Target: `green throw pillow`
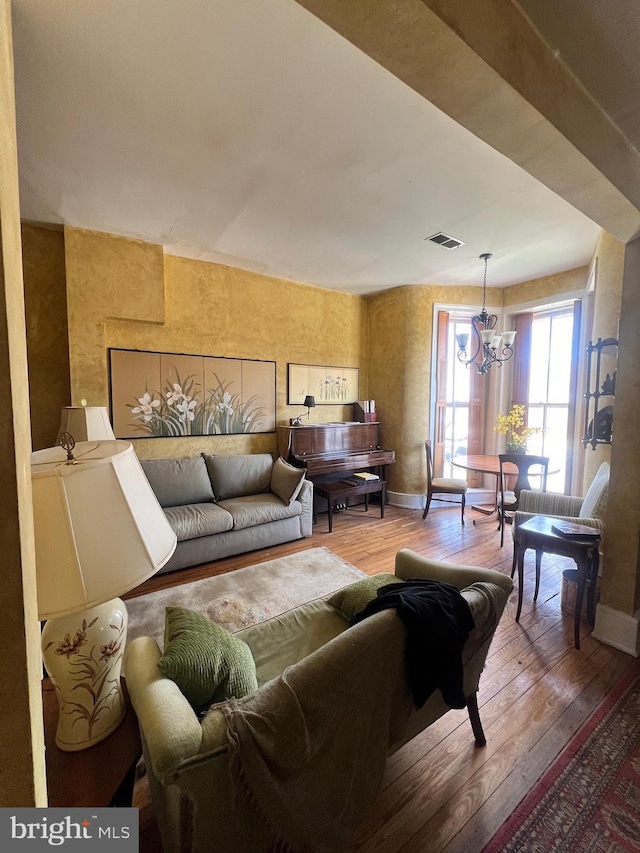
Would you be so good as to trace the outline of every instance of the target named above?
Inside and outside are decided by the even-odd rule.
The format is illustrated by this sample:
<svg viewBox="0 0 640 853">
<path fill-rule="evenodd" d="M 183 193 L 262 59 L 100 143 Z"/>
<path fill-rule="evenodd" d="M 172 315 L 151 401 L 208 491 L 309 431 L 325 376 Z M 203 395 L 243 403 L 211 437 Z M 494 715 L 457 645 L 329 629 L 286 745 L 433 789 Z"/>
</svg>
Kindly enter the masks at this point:
<svg viewBox="0 0 640 853">
<path fill-rule="evenodd" d="M 164 653 L 157 664 L 161 672 L 176 683 L 197 714 L 214 702 L 219 702 L 231 697 L 239 698 L 257 690 L 256 668 L 249 645 L 212 621 L 205 615 L 179 607 L 167 607 L 165 615 L 165 644 Z"/>
<path fill-rule="evenodd" d="M 342 612 L 345 617 L 349 619 L 367 605 L 369 601 L 375 598 L 378 589 L 391 583 L 399 583 L 403 581 L 394 575 L 386 573 L 382 573 L 365 578 L 346 587 L 331 595 L 327 600 L 330 605 Z"/>
</svg>

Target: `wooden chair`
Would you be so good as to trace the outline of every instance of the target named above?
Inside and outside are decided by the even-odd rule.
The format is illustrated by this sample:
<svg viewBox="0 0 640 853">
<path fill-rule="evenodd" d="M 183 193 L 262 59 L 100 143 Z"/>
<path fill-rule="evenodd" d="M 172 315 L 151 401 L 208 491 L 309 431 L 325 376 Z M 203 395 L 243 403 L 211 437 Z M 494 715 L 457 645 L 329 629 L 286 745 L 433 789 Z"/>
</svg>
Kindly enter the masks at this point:
<svg viewBox="0 0 640 853">
<path fill-rule="evenodd" d="M 460 502 L 436 496 L 442 494 L 461 496 L 461 516 L 463 526 L 464 524 L 464 513 L 466 501 L 466 494 L 468 486 L 466 480 L 462 479 L 446 478 L 433 478 L 433 472 L 431 446 L 430 440 L 426 440 L 425 444 L 427 468 L 427 483 L 426 502 L 423 516 L 423 520 L 427 516 L 432 499 L 444 502 L 455 503 Z"/>
<path fill-rule="evenodd" d="M 529 479 L 531 467 L 539 467 L 540 471 L 535 473 L 541 475 L 541 486 L 539 491 L 546 492 L 549 458 L 544 456 L 538 456 L 529 454 L 506 453 L 499 454 L 500 468 L 498 503 L 497 503 L 499 526 L 501 537 L 500 545 L 503 546 L 504 540 L 504 529 L 508 513 L 513 513 L 518 509 L 520 493 L 523 489 L 531 490 L 531 485 Z M 505 481 L 510 475 L 503 470 L 508 463 L 515 465 L 519 470 L 512 490 L 505 489 Z"/>
</svg>

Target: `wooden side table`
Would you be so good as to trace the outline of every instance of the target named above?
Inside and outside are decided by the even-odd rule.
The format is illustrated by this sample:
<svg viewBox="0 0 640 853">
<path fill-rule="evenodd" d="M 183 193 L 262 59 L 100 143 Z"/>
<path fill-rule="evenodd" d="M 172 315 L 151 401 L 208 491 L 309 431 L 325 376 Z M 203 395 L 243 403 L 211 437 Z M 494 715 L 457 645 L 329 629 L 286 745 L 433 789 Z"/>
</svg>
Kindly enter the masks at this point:
<svg viewBox="0 0 640 853">
<path fill-rule="evenodd" d="M 127 709 L 125 719 L 117 729 L 104 740 L 86 749 L 73 752 L 62 751 L 54 742 L 58 719 L 58 703 L 54 688 L 49 678 L 42 680 L 44 718 L 48 803 L 49 807 L 88 807 L 131 806 L 132 800 L 136 766 L 141 754 L 141 743 L 137 718 L 127 694 L 125 682 L 123 686 Z"/>
<path fill-rule="evenodd" d="M 539 589 L 541 561 L 544 552 L 570 557 L 577 563 L 578 575 L 575 616 L 574 638 L 575 648 L 580 649 L 579 627 L 585 590 L 588 587 L 587 613 L 590 624 L 595 622 L 595 590 L 598 574 L 600 533 L 597 529 L 584 526 L 573 525 L 579 535 L 568 536 L 557 532 L 552 525 L 559 525 L 560 519 L 544 516 L 536 516 L 517 527 L 514 537 L 514 554 L 518 569 L 518 605 L 515 622 L 519 621 L 522 606 L 524 573 L 524 556 L 527 549 L 534 549 L 536 553 L 536 577 L 534 598 L 536 602 Z"/>
<path fill-rule="evenodd" d="M 360 485 L 354 485 L 343 481 L 314 483 L 314 493 L 327 500 L 328 508 L 328 530 L 332 533 L 333 513 L 335 504 L 346 500 L 351 496 L 357 496 L 364 495 L 365 501 L 365 512 L 368 511 L 368 495 L 374 493 L 381 493 L 381 518 L 384 518 L 384 510 L 386 495 L 386 483 L 383 479 L 370 482 L 366 482 Z"/>
</svg>

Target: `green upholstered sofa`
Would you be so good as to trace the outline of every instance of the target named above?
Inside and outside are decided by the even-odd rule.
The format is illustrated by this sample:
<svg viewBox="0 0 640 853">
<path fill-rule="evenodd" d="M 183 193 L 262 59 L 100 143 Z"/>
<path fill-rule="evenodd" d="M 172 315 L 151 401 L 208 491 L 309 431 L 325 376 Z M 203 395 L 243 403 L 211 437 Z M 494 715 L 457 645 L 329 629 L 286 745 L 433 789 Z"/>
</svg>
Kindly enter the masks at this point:
<svg viewBox="0 0 640 853">
<path fill-rule="evenodd" d="M 339 849 L 336 838 L 346 840 L 376 796 L 387 756 L 449 711 L 438 688 L 418 711 L 411 701 L 404 664 L 406 632 L 395 611 L 377 612 L 352 627 L 334 593 L 234 634 L 249 645 L 256 667 L 258 689 L 249 696 L 216 704 L 200 720 L 175 682 L 164 676 L 157 665 L 162 653 L 154 639 L 140 636 L 127 646 L 124 663 L 128 690 L 140 723 L 146 767 L 165 853 L 184 850 L 213 853 L 239 853 L 264 849 L 252 834 L 256 828 L 238 803 L 239 787 L 232 782 L 235 753 L 228 723 L 239 711 L 249 726 L 266 724 L 275 758 L 284 764 L 259 791 L 268 799 L 261 804 L 269 822 L 279 825 L 283 792 L 302 802 L 282 818 L 285 828 L 289 819 L 322 836 L 320 846 L 308 849 Z M 396 579 L 423 578 L 455 584 L 469 604 L 475 625 L 462 650 L 464 693 L 477 745 L 485 744 L 475 696 L 493 634 L 514 584 L 506 575 L 492 570 L 441 563 L 404 549 L 397 553 L 395 568 Z M 270 811 L 269 797 L 281 803 Z M 354 798 L 350 812 L 344 803 Z"/>
</svg>

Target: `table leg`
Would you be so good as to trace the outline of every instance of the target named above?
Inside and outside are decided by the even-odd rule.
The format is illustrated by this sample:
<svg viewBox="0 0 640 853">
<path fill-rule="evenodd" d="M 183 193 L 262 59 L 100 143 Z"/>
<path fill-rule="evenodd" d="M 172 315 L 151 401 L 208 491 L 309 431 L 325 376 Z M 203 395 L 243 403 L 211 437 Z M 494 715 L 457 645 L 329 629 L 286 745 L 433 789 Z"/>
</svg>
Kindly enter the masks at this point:
<svg viewBox="0 0 640 853">
<path fill-rule="evenodd" d="M 587 609 L 588 621 L 592 626 L 595 622 L 595 601 L 597 585 L 599 564 L 599 552 L 597 544 L 592 550 L 591 559 L 591 566 L 589 580 L 587 603 Z"/>
<path fill-rule="evenodd" d="M 497 515 L 497 507 L 493 506 L 490 508 L 486 506 L 472 505 L 471 508 L 476 511 L 488 517 L 492 517 Z M 474 524 L 476 520 L 479 524 L 485 520 L 483 519 L 475 519 Z"/>
<path fill-rule="evenodd" d="M 329 497 L 328 502 L 328 532 L 330 533 L 332 532 L 333 514 L 333 501 L 331 497 Z"/>
<path fill-rule="evenodd" d="M 484 516 L 483 518 L 479 518 L 473 519 L 473 525 L 482 524 L 492 521 L 496 521 L 498 516 L 498 512 L 497 507 L 492 509 L 475 505 L 472 505 L 472 509 L 483 514 Z"/>
<path fill-rule="evenodd" d="M 591 557 L 584 549 L 579 557 L 574 558 L 578 569 L 578 575 L 576 599 L 574 627 L 574 644 L 576 649 L 580 650 L 580 624 L 586 584 L 592 562 Z"/>
<path fill-rule="evenodd" d="M 518 544 L 517 560 L 518 572 L 518 606 L 515 621 L 518 622 L 520 617 L 522 605 L 523 597 L 524 573 L 524 559 L 526 548 Z"/>
<path fill-rule="evenodd" d="M 368 507 L 369 497 L 368 493 L 365 493 L 364 496 L 364 502 L 365 512 L 369 511 L 368 510 Z"/>
<path fill-rule="evenodd" d="M 543 549 L 536 549 L 536 571 L 535 588 L 533 601 L 537 601 L 538 596 L 540 580 L 541 568 L 541 562 L 543 551 Z"/>
<path fill-rule="evenodd" d="M 493 506 L 490 508 L 476 505 L 472 505 L 472 509 L 480 513 L 485 516 L 485 518 L 479 519 L 473 519 L 473 525 L 482 524 L 494 520 L 498 515 L 498 486 L 499 478 L 496 474 L 496 486 Z"/>
<path fill-rule="evenodd" d="M 386 499 L 386 484 L 382 484 L 381 487 L 381 518 L 384 518 L 384 510 Z"/>
</svg>

